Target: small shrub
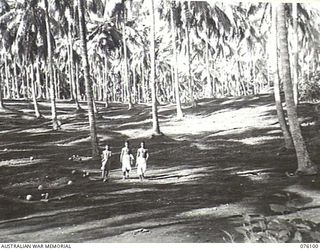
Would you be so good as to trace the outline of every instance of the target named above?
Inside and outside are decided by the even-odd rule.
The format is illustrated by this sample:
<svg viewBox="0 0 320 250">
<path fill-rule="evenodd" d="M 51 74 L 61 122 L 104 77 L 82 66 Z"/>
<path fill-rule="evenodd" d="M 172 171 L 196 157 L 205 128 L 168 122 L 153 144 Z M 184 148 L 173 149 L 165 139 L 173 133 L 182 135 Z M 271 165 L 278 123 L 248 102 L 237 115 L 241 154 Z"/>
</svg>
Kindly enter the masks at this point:
<svg viewBox="0 0 320 250">
<path fill-rule="evenodd" d="M 303 80 L 300 81 L 299 86 L 299 92 L 300 100 L 303 101 L 315 102 L 320 100 L 320 72 L 315 72 L 317 73 L 311 74 L 310 79 L 307 79 L 307 77 L 304 77 Z"/>
</svg>

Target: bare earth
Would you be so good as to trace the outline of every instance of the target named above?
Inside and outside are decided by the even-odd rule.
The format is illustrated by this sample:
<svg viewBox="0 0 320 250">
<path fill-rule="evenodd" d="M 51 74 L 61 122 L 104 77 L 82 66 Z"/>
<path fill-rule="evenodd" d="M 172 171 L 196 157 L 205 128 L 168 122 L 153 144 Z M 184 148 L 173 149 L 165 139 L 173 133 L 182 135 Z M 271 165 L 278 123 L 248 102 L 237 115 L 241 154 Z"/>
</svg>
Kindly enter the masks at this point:
<svg viewBox="0 0 320 250">
<path fill-rule="evenodd" d="M 175 119 L 174 105 L 160 106 L 161 129 L 165 136 L 150 138 L 150 106 L 138 105 L 128 113 L 126 105 L 114 104 L 106 110 L 100 103 L 100 116 L 97 122 L 101 149 L 106 142 L 110 144 L 114 154 L 110 181 L 104 184 L 100 178 L 100 163 L 90 159 L 90 141 L 86 114 L 76 114 L 71 102 L 58 103 L 59 117 L 62 122 L 62 130 L 54 132 L 50 130 L 50 119 L 34 120 L 32 110 L 32 104 L 25 101 L 7 102 L 8 109 L 0 112 L 0 242 L 230 242 L 229 233 L 236 242 L 243 242 L 242 238 L 235 230 L 242 222 L 242 215 L 296 217 L 320 222 L 319 176 L 298 178 L 287 176 L 286 172 L 293 172 L 296 166 L 294 153 L 279 154 L 282 145 L 281 133 L 276 117 L 272 96 L 263 95 L 255 97 L 229 98 L 215 100 L 202 100 L 196 109 L 185 108 L 185 118 L 180 122 Z M 125 139 L 130 139 L 134 152 L 143 139 L 151 152 L 146 181 L 140 182 L 134 169 L 129 180 L 122 180 L 119 162 L 119 153 Z M 302 125 L 314 159 L 318 164 L 320 144 L 314 125 L 311 105 L 303 104 L 300 111 Z M 50 104 L 41 102 L 40 106 L 46 118 L 50 117 Z M 296 211 L 275 211 L 276 205 L 295 207 Z M 32 194 L 32 200 L 26 201 L 27 194 Z M 74 160 L 68 160 L 73 155 L 80 155 Z M 48 192 L 48 199 L 40 198 Z"/>
</svg>

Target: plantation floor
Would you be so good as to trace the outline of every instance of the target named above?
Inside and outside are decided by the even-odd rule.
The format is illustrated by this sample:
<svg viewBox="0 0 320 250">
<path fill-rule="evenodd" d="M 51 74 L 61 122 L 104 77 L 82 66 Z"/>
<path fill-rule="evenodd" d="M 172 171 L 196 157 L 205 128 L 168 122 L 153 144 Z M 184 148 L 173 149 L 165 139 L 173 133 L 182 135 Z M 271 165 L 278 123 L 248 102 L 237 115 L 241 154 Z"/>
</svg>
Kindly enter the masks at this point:
<svg viewBox="0 0 320 250">
<path fill-rule="evenodd" d="M 288 173 L 293 172 L 296 166 L 294 153 L 281 154 L 282 139 L 271 94 L 261 96 L 212 100 L 200 100 L 197 109 L 185 108 L 185 118 L 180 121 L 175 119 L 174 105 L 160 106 L 160 119 L 161 129 L 165 136 L 150 138 L 150 106 L 138 105 L 130 112 L 125 105 L 114 104 L 108 109 L 99 104 L 100 113 L 97 122 L 100 144 L 110 143 L 114 154 L 110 181 L 104 184 L 100 179 L 100 163 L 90 159 L 90 144 L 86 114 L 74 112 L 73 103 L 61 102 L 57 104 L 62 126 L 60 131 L 52 132 L 49 119 L 37 120 L 33 119 L 32 104 L 25 101 L 6 101 L 7 109 L 0 112 L 0 242 L 227 242 L 231 240 L 227 234 L 232 235 L 234 241 L 242 243 L 243 239 L 235 229 L 243 223 L 243 214 L 271 216 L 286 214 L 285 217 L 299 217 L 320 222 L 319 177 L 288 177 Z M 119 153 L 125 139 L 131 140 L 131 146 L 136 150 L 142 139 L 151 152 L 146 181 L 140 182 L 134 169 L 129 180 L 122 180 L 119 162 Z M 300 108 L 302 126 L 315 162 L 319 163 L 320 140 L 313 121 L 313 110 L 311 105 L 303 104 Z M 49 103 L 41 102 L 40 107 L 46 118 L 50 117 Z M 80 159 L 68 160 L 72 155 L 79 155 Z M 34 197 L 30 202 L 24 198 L 30 194 Z M 41 199 L 41 194 L 49 194 L 48 199 Z M 40 184 L 44 189 L 38 190 Z"/>
</svg>

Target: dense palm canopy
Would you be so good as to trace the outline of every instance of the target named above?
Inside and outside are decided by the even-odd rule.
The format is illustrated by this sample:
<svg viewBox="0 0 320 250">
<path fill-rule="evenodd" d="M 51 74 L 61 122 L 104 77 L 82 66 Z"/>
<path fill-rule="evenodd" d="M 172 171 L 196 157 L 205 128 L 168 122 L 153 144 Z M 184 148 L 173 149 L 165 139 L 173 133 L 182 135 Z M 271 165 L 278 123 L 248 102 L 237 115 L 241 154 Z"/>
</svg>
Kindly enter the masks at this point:
<svg viewBox="0 0 320 250">
<path fill-rule="evenodd" d="M 262 56 L 266 53 L 271 21 L 270 16 L 270 5 L 265 3 L 255 4 L 224 4 L 220 3 L 210 4 L 204 1 L 191 2 L 177 1 L 161 1 L 156 4 L 156 57 L 158 85 L 158 99 L 162 102 L 175 101 L 171 83 L 174 79 L 172 53 L 172 37 L 170 18 L 170 8 L 173 8 L 175 35 L 178 52 L 178 76 L 181 101 L 187 104 L 190 100 L 208 96 L 220 96 L 256 94 L 270 87 L 267 57 Z M 98 100 L 107 99 L 103 95 L 106 91 L 110 100 L 124 101 L 128 92 L 131 96 L 133 102 L 149 102 L 150 89 L 148 78 L 150 47 L 148 18 L 150 14 L 146 1 L 86 1 L 86 7 L 88 38 L 88 52 L 91 62 L 98 66 L 93 68 L 91 76 Z M 20 80 L 23 75 L 23 61 L 39 59 L 41 80 L 47 70 L 42 60 L 46 60 L 47 52 L 45 21 L 45 14 L 42 1 L 12 1 L 2 0 L 0 4 L 1 16 L 1 49 L 7 52 L 8 67 L 14 68 L 12 56 L 16 56 L 17 76 L 9 73 L 9 81 L 18 76 L 17 96 L 21 97 L 23 86 Z M 80 90 L 79 96 L 85 92 L 80 76 L 79 88 L 72 86 L 69 72 L 72 68 L 66 63 L 73 54 L 73 64 L 79 63 L 80 53 L 77 3 L 72 1 L 49 1 L 52 45 L 57 69 L 56 74 L 60 76 L 57 98 L 73 98 L 72 87 Z M 305 5 L 298 4 L 298 33 L 300 50 L 298 75 L 310 74 L 310 67 L 316 67 L 318 62 L 314 55 L 319 51 L 318 40 L 319 35 L 317 19 L 318 11 Z M 129 92 L 124 89 L 124 59 L 123 36 L 125 36 L 128 72 L 128 86 Z M 68 31 L 72 39 L 72 53 L 69 52 Z M 232 69 L 232 74 L 225 74 L 226 67 Z M 125 35 L 122 30 L 122 22 L 125 26 Z M 9 93 L 6 86 L 3 91 Z"/>
</svg>

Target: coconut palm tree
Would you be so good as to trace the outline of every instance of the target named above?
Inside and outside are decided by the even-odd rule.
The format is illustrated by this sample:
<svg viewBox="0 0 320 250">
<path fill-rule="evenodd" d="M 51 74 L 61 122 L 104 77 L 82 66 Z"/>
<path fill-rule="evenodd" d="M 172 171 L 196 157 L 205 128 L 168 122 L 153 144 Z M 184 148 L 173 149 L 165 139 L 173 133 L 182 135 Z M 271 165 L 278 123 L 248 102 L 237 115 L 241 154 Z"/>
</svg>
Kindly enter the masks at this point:
<svg viewBox="0 0 320 250">
<path fill-rule="evenodd" d="M 176 106 L 177 118 L 179 119 L 183 118 L 183 114 L 181 106 L 180 96 L 179 85 L 178 59 L 177 44 L 176 36 L 177 36 L 176 28 L 176 24 L 177 20 L 175 17 L 176 11 L 176 3 L 174 0 L 170 5 L 170 14 L 171 26 L 172 46 L 173 54 L 172 63 L 174 66 L 174 86 L 175 92 Z"/>
<path fill-rule="evenodd" d="M 71 93 L 73 101 L 74 100 L 77 112 L 82 111 L 78 98 L 79 95 L 78 90 L 79 87 L 76 84 L 75 73 L 74 44 L 74 38 L 75 28 L 76 26 L 74 18 L 75 18 L 73 6 L 67 1 L 64 6 L 63 11 L 64 15 L 61 15 L 64 20 L 64 18 L 66 19 L 67 27 L 67 38 L 68 42 L 67 49 L 68 53 L 69 69 L 69 76 L 71 88 Z M 61 7 L 61 2 L 60 5 Z"/>
<path fill-rule="evenodd" d="M 287 107 L 288 118 L 290 130 L 292 137 L 296 153 L 298 164 L 297 173 L 309 175 L 310 174 L 316 174 L 318 170 L 317 166 L 313 163 L 308 152 L 306 144 L 302 135 L 297 112 L 294 100 L 292 83 L 291 76 L 289 56 L 288 41 L 288 31 L 286 25 L 286 3 L 281 3 L 278 8 L 278 21 L 277 19 L 278 25 L 279 47 L 280 51 L 281 73 L 282 79 L 284 83 L 285 98 Z"/>
<path fill-rule="evenodd" d="M 4 0 L 0 0 L 0 17 L 10 10 L 8 3 Z M 3 89 L 2 85 L 3 79 L 5 77 L 1 77 L 1 70 L 0 73 L 0 109 L 4 109 L 5 107 L 3 101 Z M 0 68 L 4 68 L 5 72 L 6 70 L 5 65 L 1 65 Z M 1 44 L 3 43 L 2 42 L 0 42 L 0 50 L 2 46 L 5 46 Z M 9 92 L 8 87 L 9 87 L 7 84 L 7 92 Z M 0 21 L 0 26 L 2 26 L 2 24 Z"/>
<path fill-rule="evenodd" d="M 84 78 L 86 90 L 87 99 L 88 107 L 88 113 L 90 129 L 90 133 L 92 150 L 92 157 L 99 157 L 99 153 L 97 133 L 95 115 L 94 110 L 93 95 L 92 86 L 90 82 L 88 53 L 87 48 L 86 24 L 85 17 L 84 3 L 83 0 L 78 0 L 79 23 L 82 54 L 82 62 L 84 74 Z"/>
<path fill-rule="evenodd" d="M 3 98 L 2 83 L 3 81 L 2 80 L 1 73 L 0 75 L 0 109 L 4 109 L 5 107 L 3 102 Z"/>
<path fill-rule="evenodd" d="M 158 115 L 158 111 L 156 93 L 156 85 L 155 80 L 156 76 L 155 63 L 155 17 L 154 4 L 154 0 L 151 0 L 150 5 L 151 20 L 150 25 L 151 23 L 150 36 L 150 61 L 151 66 L 150 79 L 150 83 L 152 95 L 152 114 L 153 128 L 153 132 L 156 136 L 161 134 L 160 129 Z"/>
<path fill-rule="evenodd" d="M 298 105 L 299 94 L 298 89 L 298 21 L 297 23 L 298 17 L 298 3 L 292 3 L 292 11 L 293 27 L 294 34 L 292 46 L 293 54 L 293 62 L 292 66 L 293 72 L 293 82 L 294 100 L 295 104 Z"/>
<path fill-rule="evenodd" d="M 182 12 L 183 26 L 185 31 L 186 45 L 185 43 L 187 60 L 188 75 L 187 80 L 188 82 L 189 96 L 192 107 L 196 107 L 197 105 L 196 100 L 195 102 L 193 90 L 194 86 L 192 72 L 192 36 L 190 36 L 192 25 L 192 20 L 193 20 L 191 11 L 192 13 L 191 1 L 187 1 L 183 2 L 183 7 L 181 7 Z"/>
<path fill-rule="evenodd" d="M 272 23 L 270 41 L 271 47 L 270 45 L 270 50 L 271 54 L 270 54 L 272 69 L 272 71 L 274 79 L 274 95 L 276 107 L 277 114 L 280 126 L 281 129 L 284 137 L 285 144 L 285 148 L 288 149 L 293 149 L 293 143 L 291 135 L 289 129 L 287 125 L 283 108 L 281 99 L 280 88 L 279 74 L 278 63 L 278 57 L 277 34 L 277 12 L 276 7 L 277 9 L 277 5 L 276 3 L 272 3 Z"/>
<path fill-rule="evenodd" d="M 114 21 L 117 27 L 121 27 L 122 35 L 122 44 L 123 60 L 124 84 L 126 91 L 126 95 L 128 104 L 128 108 L 129 110 L 133 108 L 132 97 L 131 88 L 129 76 L 128 55 L 127 38 L 128 40 L 127 33 L 128 13 L 128 9 L 126 5 L 126 1 L 122 1 L 118 3 L 117 3 L 114 8 L 111 14 L 111 17 L 116 20 Z"/>
<path fill-rule="evenodd" d="M 45 8 L 45 19 L 46 31 L 47 37 L 46 35 L 47 41 L 46 39 L 47 45 L 47 54 L 48 74 L 50 82 L 50 88 L 51 108 L 51 112 L 52 126 L 53 130 L 58 130 L 60 127 L 57 116 L 56 103 L 56 88 L 54 83 L 53 74 L 53 70 L 52 41 L 49 13 L 49 7 L 48 0 L 44 0 Z"/>
<path fill-rule="evenodd" d="M 34 74 L 33 69 L 33 65 L 35 61 L 35 57 L 38 57 L 38 42 L 39 38 L 43 39 L 46 33 L 43 28 L 44 24 L 44 12 L 38 5 L 38 1 L 30 1 L 23 4 L 18 4 L 13 8 L 8 10 L 5 28 L 7 32 L 3 33 L 5 42 L 3 44 L 4 49 L 14 57 L 13 61 L 11 60 L 14 70 L 14 80 L 12 86 L 13 96 L 18 94 L 18 77 L 21 79 L 26 79 L 27 85 L 24 90 L 25 95 L 31 90 L 34 107 L 36 117 L 38 118 L 42 117 L 35 94 L 35 84 L 32 80 Z M 9 82 L 8 57 L 6 56 L 4 60 L 6 77 L 7 93 L 9 90 Z M 16 14 L 11 16 L 9 15 L 11 12 Z M 28 83 L 31 77 L 31 86 Z M 19 74 L 17 68 L 19 68 Z"/>
</svg>

